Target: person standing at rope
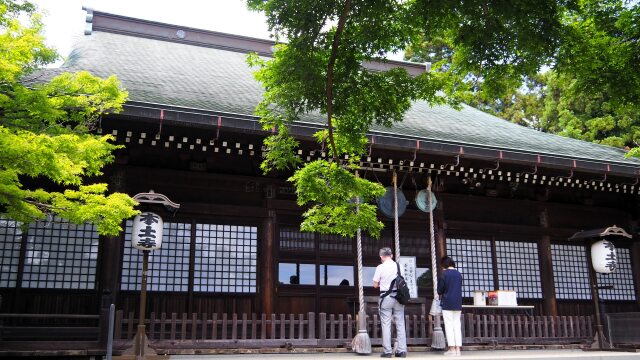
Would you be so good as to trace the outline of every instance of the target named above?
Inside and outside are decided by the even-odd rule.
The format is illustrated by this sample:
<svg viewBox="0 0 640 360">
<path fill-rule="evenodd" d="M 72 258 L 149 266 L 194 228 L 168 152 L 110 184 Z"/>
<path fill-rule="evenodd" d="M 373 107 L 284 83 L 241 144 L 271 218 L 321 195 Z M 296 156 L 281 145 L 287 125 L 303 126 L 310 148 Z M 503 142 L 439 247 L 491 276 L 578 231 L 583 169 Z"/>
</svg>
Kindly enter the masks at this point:
<svg viewBox="0 0 640 360">
<path fill-rule="evenodd" d="M 460 356 L 462 343 L 461 322 L 462 298 L 462 276 L 455 268 L 455 262 L 449 256 L 444 256 L 440 262 L 444 270 L 438 282 L 437 292 L 440 297 L 440 302 L 442 309 L 442 313 L 445 325 L 445 330 L 447 342 L 449 349 L 444 355 L 453 356 Z"/>
<path fill-rule="evenodd" d="M 395 357 L 406 357 L 407 348 L 406 343 L 404 312 L 404 305 L 400 304 L 394 297 L 396 293 L 395 286 L 391 284 L 398 274 L 398 268 L 396 263 L 392 258 L 392 250 L 388 247 L 380 248 L 379 255 L 382 263 L 377 266 L 373 279 L 373 288 L 380 288 L 379 314 L 381 321 L 383 344 L 384 351 L 380 357 L 388 358 L 392 357 L 391 336 L 391 319 L 393 315 L 396 327 L 398 346 Z"/>
</svg>

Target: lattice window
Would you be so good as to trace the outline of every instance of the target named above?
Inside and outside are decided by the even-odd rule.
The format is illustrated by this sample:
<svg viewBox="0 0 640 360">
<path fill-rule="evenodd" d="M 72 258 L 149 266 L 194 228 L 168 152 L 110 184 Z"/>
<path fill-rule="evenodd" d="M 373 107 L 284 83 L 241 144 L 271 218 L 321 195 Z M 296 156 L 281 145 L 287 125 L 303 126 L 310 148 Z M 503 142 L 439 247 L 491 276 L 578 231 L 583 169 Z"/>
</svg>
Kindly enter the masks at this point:
<svg viewBox="0 0 640 360">
<path fill-rule="evenodd" d="M 247 226 L 204 224 L 196 224 L 195 258 L 194 291 L 232 293 L 256 293 L 257 243 L 257 227 Z"/>
<path fill-rule="evenodd" d="M 636 300 L 633 280 L 633 276 L 630 252 L 629 248 L 616 248 L 616 252 L 618 260 L 618 265 L 615 271 L 609 274 L 603 274 L 597 273 L 597 281 L 600 286 L 613 285 L 614 289 L 611 290 L 601 289 L 599 294 L 602 300 Z"/>
<path fill-rule="evenodd" d="M 455 238 L 446 238 L 448 255 L 455 261 L 456 267 L 463 277 L 463 297 L 471 297 L 474 290 L 493 290 L 495 287 L 493 281 L 492 252 L 491 247 L 491 242 L 487 240 L 478 240 Z"/>
<path fill-rule="evenodd" d="M 523 242 L 496 241 L 496 252 L 498 272 L 498 276 L 500 289 L 507 290 L 516 290 L 518 298 L 542 298 L 541 279 L 537 247 L 537 243 Z"/>
<path fill-rule="evenodd" d="M 589 282 L 589 272 L 586 252 L 584 246 L 576 245 L 567 245 L 551 244 L 552 261 L 555 286 L 556 298 L 561 299 L 591 299 L 591 292 Z"/>
<path fill-rule="evenodd" d="M 363 258 L 370 258 L 375 256 L 376 260 L 379 253 L 379 249 L 383 247 L 390 247 L 393 251 L 394 245 L 394 241 L 392 237 L 383 234 L 379 239 L 375 239 L 369 236 L 365 232 L 362 235 L 362 244 Z"/>
<path fill-rule="evenodd" d="M 191 229 L 191 223 L 178 223 L 164 222 L 162 247 L 157 250 L 151 251 L 149 255 L 149 271 L 147 279 L 147 291 L 188 291 L 189 260 Z M 141 251 L 131 247 L 131 235 L 133 222 L 130 220 L 126 222 L 122 269 L 121 290 L 140 290 L 143 257 Z"/>
<path fill-rule="evenodd" d="M 300 231 L 298 228 L 290 227 L 285 227 L 280 227 L 279 240 L 280 250 L 285 251 L 314 251 L 314 239 L 315 235 L 313 233 Z"/>
<path fill-rule="evenodd" d="M 320 251 L 325 252 L 330 252 L 336 254 L 346 254 L 350 255 L 352 251 L 352 239 L 345 237 L 336 235 L 326 234 L 319 234 L 319 243 Z"/>
<path fill-rule="evenodd" d="M 15 287 L 17 278 L 21 245 L 22 231 L 18 222 L 0 217 L 0 288 Z"/>
<path fill-rule="evenodd" d="M 408 256 L 425 257 L 429 255 L 430 251 L 430 239 L 427 238 L 426 235 L 423 236 L 407 234 L 402 234 L 401 232 L 400 236 L 401 256 Z"/>
<path fill-rule="evenodd" d="M 96 266 L 98 253 L 98 234 L 94 226 L 89 224 L 79 225 L 72 224 L 66 221 L 57 218 L 52 221 L 39 221 L 29 226 L 23 275 L 21 287 L 26 288 L 86 289 L 95 289 Z"/>
</svg>

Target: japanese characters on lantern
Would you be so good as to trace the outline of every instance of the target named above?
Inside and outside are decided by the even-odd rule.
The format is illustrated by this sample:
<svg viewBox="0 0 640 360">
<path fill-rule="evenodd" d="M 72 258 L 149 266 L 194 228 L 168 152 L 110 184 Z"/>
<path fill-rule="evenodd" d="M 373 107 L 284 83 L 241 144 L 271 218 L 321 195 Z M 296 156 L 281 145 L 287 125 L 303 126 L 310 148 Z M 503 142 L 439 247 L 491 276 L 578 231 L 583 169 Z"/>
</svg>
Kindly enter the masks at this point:
<svg viewBox="0 0 640 360">
<path fill-rule="evenodd" d="M 155 250 L 161 248 L 163 233 L 163 220 L 159 215 L 151 212 L 143 212 L 134 218 L 133 225 L 132 242 L 132 246 L 140 250 Z"/>
<path fill-rule="evenodd" d="M 591 254 L 593 266 L 595 271 L 601 273 L 610 273 L 614 271 L 617 267 L 617 258 L 615 246 L 612 242 L 605 240 L 601 240 L 594 243 L 591 247 Z"/>
</svg>

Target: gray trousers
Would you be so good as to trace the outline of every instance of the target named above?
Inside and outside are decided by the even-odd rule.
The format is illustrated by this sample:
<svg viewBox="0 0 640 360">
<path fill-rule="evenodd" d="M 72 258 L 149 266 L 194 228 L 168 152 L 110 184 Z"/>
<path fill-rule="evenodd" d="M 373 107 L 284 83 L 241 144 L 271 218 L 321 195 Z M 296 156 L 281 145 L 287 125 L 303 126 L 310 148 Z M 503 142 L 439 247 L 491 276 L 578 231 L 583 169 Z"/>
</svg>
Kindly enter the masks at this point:
<svg viewBox="0 0 640 360">
<path fill-rule="evenodd" d="M 396 329 L 398 345 L 397 352 L 407 352 L 404 311 L 404 305 L 399 303 L 390 295 L 381 300 L 379 307 L 379 313 L 381 321 L 383 344 L 384 353 L 392 353 L 391 340 L 391 325 L 392 315 L 396 326 Z"/>
</svg>

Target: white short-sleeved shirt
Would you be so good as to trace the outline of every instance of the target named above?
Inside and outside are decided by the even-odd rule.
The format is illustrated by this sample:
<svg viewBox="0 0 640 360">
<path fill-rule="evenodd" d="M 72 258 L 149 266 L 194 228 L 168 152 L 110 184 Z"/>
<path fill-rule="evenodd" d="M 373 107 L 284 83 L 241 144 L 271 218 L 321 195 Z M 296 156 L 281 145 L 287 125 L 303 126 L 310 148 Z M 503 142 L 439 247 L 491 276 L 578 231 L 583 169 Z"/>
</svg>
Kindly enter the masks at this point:
<svg viewBox="0 0 640 360">
<path fill-rule="evenodd" d="M 397 267 L 396 262 L 391 259 L 387 259 L 386 261 L 376 267 L 373 279 L 374 282 L 379 282 L 381 292 L 385 292 L 388 291 L 392 281 L 397 275 L 398 271 Z"/>
</svg>

